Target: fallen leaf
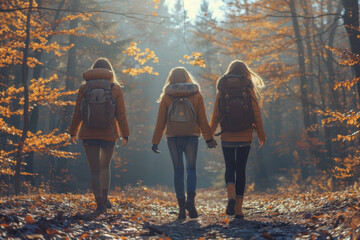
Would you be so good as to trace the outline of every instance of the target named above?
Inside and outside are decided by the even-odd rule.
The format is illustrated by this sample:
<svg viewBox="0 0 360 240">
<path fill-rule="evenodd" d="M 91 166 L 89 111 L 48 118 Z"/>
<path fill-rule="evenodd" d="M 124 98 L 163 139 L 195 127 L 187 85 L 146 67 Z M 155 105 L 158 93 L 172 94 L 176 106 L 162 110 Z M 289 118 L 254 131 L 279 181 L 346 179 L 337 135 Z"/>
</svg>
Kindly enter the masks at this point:
<svg viewBox="0 0 360 240">
<path fill-rule="evenodd" d="M 28 224 L 32 224 L 36 221 L 34 221 L 32 216 L 30 215 L 26 215 L 25 218 L 25 222 Z"/>
</svg>

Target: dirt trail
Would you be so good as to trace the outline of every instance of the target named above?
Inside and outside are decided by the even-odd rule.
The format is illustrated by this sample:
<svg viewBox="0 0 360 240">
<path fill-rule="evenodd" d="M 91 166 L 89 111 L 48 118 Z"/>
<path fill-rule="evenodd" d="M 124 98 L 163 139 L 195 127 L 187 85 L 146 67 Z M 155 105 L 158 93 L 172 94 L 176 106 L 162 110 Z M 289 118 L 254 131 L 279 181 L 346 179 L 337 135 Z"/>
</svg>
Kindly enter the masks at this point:
<svg viewBox="0 0 360 240">
<path fill-rule="evenodd" d="M 262 195 L 250 195 L 245 198 L 244 205 L 245 220 L 237 220 L 224 214 L 226 200 L 225 191 L 221 189 L 200 189 L 197 194 L 196 203 L 199 214 L 199 219 L 187 219 L 183 221 L 176 220 L 177 214 L 177 208 L 174 194 L 160 189 L 149 189 L 143 186 L 138 187 L 129 187 L 118 193 L 113 193 L 111 200 L 113 208 L 103 215 L 93 219 L 91 212 L 95 207 L 91 194 L 81 195 L 65 194 L 59 195 L 39 194 L 0 198 L 0 239 L 136 239 L 213 239 L 217 238 L 232 239 L 358 239 L 360 235 L 360 198 L 359 189 L 354 188 L 339 192 L 324 194 L 311 193 L 286 196 L 274 194 Z"/>
</svg>

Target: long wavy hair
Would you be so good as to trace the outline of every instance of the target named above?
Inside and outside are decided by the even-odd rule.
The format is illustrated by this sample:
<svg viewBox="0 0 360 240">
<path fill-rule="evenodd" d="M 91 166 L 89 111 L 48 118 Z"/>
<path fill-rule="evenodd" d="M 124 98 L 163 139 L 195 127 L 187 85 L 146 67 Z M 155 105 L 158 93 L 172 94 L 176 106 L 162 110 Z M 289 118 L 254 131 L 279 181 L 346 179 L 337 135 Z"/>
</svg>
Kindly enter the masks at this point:
<svg viewBox="0 0 360 240">
<path fill-rule="evenodd" d="M 257 97 L 261 97 L 261 89 L 265 87 L 265 85 L 263 79 L 256 73 L 244 62 L 240 60 L 233 60 L 229 65 L 227 70 L 224 75 L 243 75 L 247 77 L 251 82 Z M 218 81 L 219 84 L 219 81 L 221 78 Z"/>
<path fill-rule="evenodd" d="M 113 74 L 113 76 L 111 80 L 110 78 L 110 82 L 120 85 L 122 87 L 123 87 L 122 83 L 118 81 L 115 71 L 114 71 L 112 66 L 110 62 L 107 58 L 101 57 L 102 58 L 98 58 L 93 64 L 91 68 L 91 69 L 100 68 L 106 69 L 110 70 Z"/>
<path fill-rule="evenodd" d="M 184 83 L 190 83 L 197 84 L 199 88 L 199 92 L 200 91 L 200 87 L 199 85 L 192 75 L 183 67 L 176 67 L 172 69 L 171 69 L 166 81 L 163 87 L 162 92 L 157 100 L 158 104 L 160 102 L 165 94 L 165 90 L 167 86 L 171 84 Z"/>
</svg>

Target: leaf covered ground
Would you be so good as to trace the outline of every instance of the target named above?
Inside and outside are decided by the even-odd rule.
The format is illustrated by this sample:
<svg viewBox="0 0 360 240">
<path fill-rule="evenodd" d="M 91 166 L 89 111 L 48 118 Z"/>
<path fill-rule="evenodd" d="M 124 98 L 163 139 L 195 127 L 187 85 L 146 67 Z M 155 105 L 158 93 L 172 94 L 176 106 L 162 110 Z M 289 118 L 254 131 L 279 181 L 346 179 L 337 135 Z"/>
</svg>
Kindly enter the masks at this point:
<svg viewBox="0 0 360 240">
<path fill-rule="evenodd" d="M 106 213 L 95 218 L 91 214 L 95 207 L 92 195 L 58 194 L 40 194 L 5 197 L 0 198 L 0 239 L 145 239 L 213 239 L 217 238 L 232 239 L 360 239 L 360 190 L 356 186 L 339 192 L 290 194 L 254 194 L 246 196 L 244 206 L 245 220 L 236 220 L 224 214 L 224 210 L 226 202 L 226 194 L 224 189 L 200 189 L 197 195 L 196 204 L 200 215 L 198 219 L 176 220 L 177 210 L 174 193 L 160 189 L 139 186 L 129 187 L 112 194 L 110 198 L 113 208 Z"/>
</svg>

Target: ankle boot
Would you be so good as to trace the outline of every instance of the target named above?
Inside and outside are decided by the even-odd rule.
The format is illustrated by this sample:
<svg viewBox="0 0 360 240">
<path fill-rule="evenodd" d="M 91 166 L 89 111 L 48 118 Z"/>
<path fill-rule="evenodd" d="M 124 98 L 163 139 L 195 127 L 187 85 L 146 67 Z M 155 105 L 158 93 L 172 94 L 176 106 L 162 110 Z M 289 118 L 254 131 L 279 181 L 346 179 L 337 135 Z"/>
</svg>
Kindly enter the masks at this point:
<svg viewBox="0 0 360 240">
<path fill-rule="evenodd" d="M 245 198 L 241 197 L 236 197 L 235 210 L 235 218 L 239 219 L 243 219 L 244 217 L 244 215 L 242 211 L 243 199 Z"/>
<path fill-rule="evenodd" d="M 228 201 L 226 209 L 226 214 L 229 215 L 234 215 L 235 213 L 235 201 L 236 203 L 235 196 L 235 184 L 231 183 L 228 183 L 226 187 L 227 189 Z"/>
<path fill-rule="evenodd" d="M 177 199 L 179 208 L 178 219 L 184 219 L 186 218 L 185 207 L 185 197 L 181 197 L 183 198 L 179 198 Z"/>
<path fill-rule="evenodd" d="M 97 207 L 95 211 L 94 210 L 94 215 L 98 216 L 99 215 L 102 213 L 106 212 L 106 209 L 104 205 L 103 198 L 101 197 L 95 197 L 96 203 L 97 203 Z"/>
<path fill-rule="evenodd" d="M 112 207 L 111 203 L 108 198 L 108 189 L 103 189 L 102 191 L 102 195 L 104 204 L 107 209 L 111 209 Z"/>
<path fill-rule="evenodd" d="M 187 200 L 185 206 L 186 210 L 188 211 L 190 219 L 191 218 L 197 218 L 198 216 L 198 214 L 195 205 L 195 197 L 196 193 L 194 192 L 189 192 L 187 195 Z"/>
</svg>

